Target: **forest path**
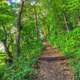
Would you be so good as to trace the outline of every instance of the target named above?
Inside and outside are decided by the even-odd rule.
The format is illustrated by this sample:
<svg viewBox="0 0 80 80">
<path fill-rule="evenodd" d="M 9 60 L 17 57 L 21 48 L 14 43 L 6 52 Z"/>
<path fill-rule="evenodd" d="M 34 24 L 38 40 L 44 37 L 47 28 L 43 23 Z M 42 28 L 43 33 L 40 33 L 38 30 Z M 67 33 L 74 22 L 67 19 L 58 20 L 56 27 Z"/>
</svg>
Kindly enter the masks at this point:
<svg viewBox="0 0 80 80">
<path fill-rule="evenodd" d="M 52 48 L 52 46 L 46 41 L 43 43 L 45 48 L 43 51 L 43 55 L 39 58 L 39 71 L 37 80 L 74 80 L 74 76 L 72 71 L 70 67 L 67 62 L 67 58 L 62 55 L 58 49 Z"/>
</svg>

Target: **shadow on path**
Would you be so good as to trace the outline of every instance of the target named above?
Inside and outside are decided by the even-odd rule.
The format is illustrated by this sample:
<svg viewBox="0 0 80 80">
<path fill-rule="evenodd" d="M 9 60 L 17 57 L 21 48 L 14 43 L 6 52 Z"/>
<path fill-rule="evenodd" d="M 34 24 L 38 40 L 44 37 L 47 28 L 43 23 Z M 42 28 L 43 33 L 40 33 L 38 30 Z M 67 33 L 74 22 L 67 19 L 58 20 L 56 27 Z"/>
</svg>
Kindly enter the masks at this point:
<svg viewBox="0 0 80 80">
<path fill-rule="evenodd" d="M 43 57 L 39 58 L 39 60 L 46 61 L 56 61 L 65 60 L 70 59 L 64 56 L 59 56 L 61 57 Z"/>
</svg>

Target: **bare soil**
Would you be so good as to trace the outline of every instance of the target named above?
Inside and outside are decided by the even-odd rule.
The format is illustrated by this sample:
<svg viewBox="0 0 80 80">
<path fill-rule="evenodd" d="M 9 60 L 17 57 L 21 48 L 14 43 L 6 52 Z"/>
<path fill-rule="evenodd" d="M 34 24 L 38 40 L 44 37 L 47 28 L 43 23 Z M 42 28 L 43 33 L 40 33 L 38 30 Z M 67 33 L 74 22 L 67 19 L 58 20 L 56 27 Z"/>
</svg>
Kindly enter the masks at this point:
<svg viewBox="0 0 80 80">
<path fill-rule="evenodd" d="M 52 48 L 52 47 L 49 43 L 45 41 L 44 44 L 43 42 L 45 49 L 44 47 L 43 54 L 39 59 L 39 70 L 38 75 L 36 80 L 74 80 L 74 75 L 72 70 L 68 63 L 68 59 L 62 55 L 62 54 L 58 49 Z"/>
</svg>

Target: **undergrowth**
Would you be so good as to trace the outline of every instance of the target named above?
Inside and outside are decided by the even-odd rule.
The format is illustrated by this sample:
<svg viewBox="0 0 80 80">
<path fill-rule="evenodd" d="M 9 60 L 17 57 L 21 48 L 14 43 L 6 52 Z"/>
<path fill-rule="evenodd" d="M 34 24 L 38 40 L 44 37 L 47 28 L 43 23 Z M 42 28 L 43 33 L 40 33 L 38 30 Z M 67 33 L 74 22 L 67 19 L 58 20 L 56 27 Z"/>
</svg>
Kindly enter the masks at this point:
<svg viewBox="0 0 80 80">
<path fill-rule="evenodd" d="M 54 34 L 53 34 L 48 38 L 49 42 L 53 44 L 53 46 L 60 49 L 64 55 L 71 58 L 69 61 L 70 65 L 73 67 L 75 75 L 75 80 L 80 80 L 80 28 L 75 28 L 74 30 L 68 33 L 66 32 L 64 32 L 58 35 Z"/>
<path fill-rule="evenodd" d="M 18 57 L 14 57 L 14 59 L 13 64 L 9 65 L 5 65 L 7 66 L 3 68 L 3 65 L 0 71 L 0 77 L 1 75 L 0 80 L 34 80 L 36 78 L 37 70 L 36 71 L 38 58 L 41 54 L 41 51 L 43 47 L 42 42 L 39 43 L 36 43 L 34 47 L 35 48 L 31 48 L 31 47 L 27 49 L 25 48 L 26 49 L 22 49 L 21 55 Z M 4 64 L 6 64 L 5 62 Z M 2 73 L 1 71 L 2 69 Z"/>
</svg>

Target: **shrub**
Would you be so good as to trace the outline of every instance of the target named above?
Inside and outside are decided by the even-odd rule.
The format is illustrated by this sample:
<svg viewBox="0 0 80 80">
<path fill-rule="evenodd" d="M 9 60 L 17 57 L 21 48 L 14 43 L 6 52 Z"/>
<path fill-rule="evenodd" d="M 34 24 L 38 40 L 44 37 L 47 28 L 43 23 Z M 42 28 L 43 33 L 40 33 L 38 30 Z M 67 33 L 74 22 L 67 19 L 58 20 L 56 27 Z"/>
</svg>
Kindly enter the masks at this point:
<svg viewBox="0 0 80 80">
<path fill-rule="evenodd" d="M 55 34 L 53 34 L 53 36 L 50 36 L 49 41 L 54 44 L 53 45 L 56 45 L 57 48 L 59 48 L 64 53 L 65 56 L 70 57 L 71 59 L 69 60 L 70 65 L 73 67 L 75 74 L 75 80 L 80 80 L 80 27 L 75 28 L 74 30 L 68 33 L 65 32 L 65 33 L 61 33 L 61 34 L 57 35 L 57 37 L 55 37 Z M 53 37 L 54 36 L 54 37 Z M 72 57 L 72 58 L 71 57 Z"/>
</svg>

